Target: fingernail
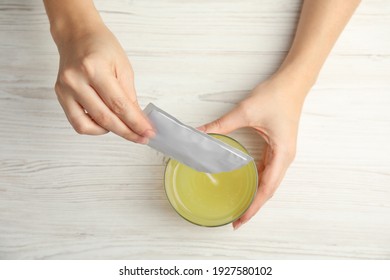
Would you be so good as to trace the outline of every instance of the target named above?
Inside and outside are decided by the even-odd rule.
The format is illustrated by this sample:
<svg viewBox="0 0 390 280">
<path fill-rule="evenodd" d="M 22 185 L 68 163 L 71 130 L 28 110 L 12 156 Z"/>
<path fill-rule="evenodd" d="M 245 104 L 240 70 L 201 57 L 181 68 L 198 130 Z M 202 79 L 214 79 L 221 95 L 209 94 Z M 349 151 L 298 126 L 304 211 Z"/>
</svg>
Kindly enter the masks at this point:
<svg viewBox="0 0 390 280">
<path fill-rule="evenodd" d="M 141 138 L 138 142 L 138 143 L 142 144 L 146 144 L 145 145 L 149 143 L 149 139 L 145 137 Z"/>
<path fill-rule="evenodd" d="M 150 129 L 149 129 L 145 131 L 142 136 L 146 137 L 147 138 L 152 138 L 156 136 L 156 135 L 155 131 L 154 131 Z"/>
<path fill-rule="evenodd" d="M 241 228 L 242 222 L 241 221 L 237 221 L 239 222 L 237 223 L 233 226 L 234 230 L 237 230 L 240 226 Z"/>
</svg>

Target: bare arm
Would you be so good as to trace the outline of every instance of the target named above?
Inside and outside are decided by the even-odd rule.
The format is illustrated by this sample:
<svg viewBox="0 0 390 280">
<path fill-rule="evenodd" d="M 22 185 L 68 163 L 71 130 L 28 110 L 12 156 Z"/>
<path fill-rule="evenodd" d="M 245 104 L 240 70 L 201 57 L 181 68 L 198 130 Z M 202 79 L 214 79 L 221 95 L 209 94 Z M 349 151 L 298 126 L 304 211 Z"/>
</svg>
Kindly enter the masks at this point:
<svg viewBox="0 0 390 280">
<path fill-rule="evenodd" d="M 68 40 L 72 37 L 82 36 L 84 32 L 87 32 L 94 29 L 98 25 L 104 24 L 99 14 L 94 5 L 92 0 L 63 0 L 59 1 L 53 0 L 43 0 L 49 20 L 51 31 L 54 40 L 59 43 L 64 40 Z"/>
<path fill-rule="evenodd" d="M 233 223 L 233 227 L 236 229 L 253 217 L 264 204 L 275 192 L 281 182 L 288 167 L 295 157 L 297 135 L 300 116 L 305 97 L 316 80 L 321 68 L 335 43 L 360 1 L 356 0 L 304 0 L 296 33 L 293 43 L 284 61 L 277 72 L 267 80 L 258 85 L 247 98 L 232 110 L 217 120 L 198 128 L 206 132 L 227 133 L 242 127 L 252 127 L 266 140 L 267 146 L 263 157 L 258 163 L 259 179 L 259 188 L 255 199 L 251 206 L 242 217 Z"/>
<path fill-rule="evenodd" d="M 307 87 L 311 87 L 315 82 L 320 71 L 333 46 L 356 9 L 361 0 L 304 0 L 298 25 L 292 45 L 286 58 L 276 74 L 293 76 L 299 78 L 298 80 L 305 83 Z"/>
</svg>

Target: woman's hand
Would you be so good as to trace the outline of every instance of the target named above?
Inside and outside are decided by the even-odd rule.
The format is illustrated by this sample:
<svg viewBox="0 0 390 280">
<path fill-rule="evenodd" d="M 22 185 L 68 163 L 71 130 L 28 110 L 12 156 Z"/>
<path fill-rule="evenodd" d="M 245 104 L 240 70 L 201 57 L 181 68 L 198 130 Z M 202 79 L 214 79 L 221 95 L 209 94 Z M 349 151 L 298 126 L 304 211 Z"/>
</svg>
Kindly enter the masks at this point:
<svg viewBox="0 0 390 280">
<path fill-rule="evenodd" d="M 257 194 L 251 206 L 238 220 L 233 223 L 233 227 L 236 229 L 253 217 L 264 204 L 267 200 L 271 198 L 281 182 L 287 169 L 295 157 L 298 126 L 305 93 L 308 89 L 295 83 L 291 83 L 283 77 L 279 76 L 275 76 L 270 79 L 258 85 L 249 96 L 224 116 L 210 123 L 198 128 L 207 133 L 216 133 L 227 134 L 239 128 L 246 127 L 250 127 L 256 130 L 259 134 L 259 136 L 264 138 L 267 144 L 263 157 L 258 163 L 259 182 Z"/>
<path fill-rule="evenodd" d="M 360 0 L 345 1 L 341 0 L 304 0 L 297 29 L 293 43 L 284 61 L 276 73 L 268 80 L 262 83 L 254 89 L 251 95 L 226 115 L 215 121 L 200 128 L 208 133 L 212 132 L 226 134 L 241 127 L 252 127 L 267 141 L 267 148 L 263 159 L 259 162 L 258 167 L 260 179 L 258 191 L 255 199 L 251 206 L 242 217 L 233 223 L 235 229 L 250 219 L 274 193 L 282 180 L 287 169 L 295 155 L 298 126 L 302 106 L 306 95 L 316 80 L 321 68 L 338 37 L 359 4 Z"/>
<path fill-rule="evenodd" d="M 134 75 L 128 59 L 124 51 L 115 37 L 102 22 L 98 22 L 91 27 L 73 36 L 57 36 L 56 41 L 60 55 L 60 63 L 58 76 L 55 88 L 58 99 L 62 106 L 70 123 L 77 132 L 81 134 L 99 135 L 110 131 L 130 141 L 145 144 L 154 134 L 152 126 L 144 115 L 138 104 L 134 84 Z"/>
</svg>

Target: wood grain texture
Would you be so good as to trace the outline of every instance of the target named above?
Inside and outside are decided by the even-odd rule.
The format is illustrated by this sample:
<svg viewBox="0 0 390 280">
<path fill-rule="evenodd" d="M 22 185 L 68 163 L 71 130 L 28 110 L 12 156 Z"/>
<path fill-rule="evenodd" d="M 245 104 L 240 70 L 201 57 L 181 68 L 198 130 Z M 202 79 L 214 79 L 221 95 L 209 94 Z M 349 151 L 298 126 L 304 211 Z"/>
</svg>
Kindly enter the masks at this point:
<svg viewBox="0 0 390 280">
<path fill-rule="evenodd" d="M 50 36 L 48 23 L 41 0 L 2 0 L 0 7 L 0 259 L 307 259 L 390 259 L 390 67 L 390 2 L 386 0 L 364 1 L 337 43 L 305 105 L 299 133 L 298 154 L 276 195 L 252 221 L 234 233 L 230 226 L 209 229 L 195 226 L 183 220 L 170 208 L 163 189 L 164 156 L 146 147 L 129 143 L 113 135 L 94 137 L 77 135 L 70 127 L 57 101 L 53 90 L 58 64 L 58 54 Z M 96 4 L 106 23 L 117 36 L 129 56 L 136 74 L 136 86 L 142 107 L 152 101 L 190 125 L 198 125 L 218 117 L 246 95 L 254 85 L 268 77 L 278 66 L 289 47 L 295 28 L 301 3 L 297 1 L 218 0 L 110 1 L 98 0 Z M 258 158 L 263 143 L 251 131 L 242 130 L 233 134 Z"/>
</svg>

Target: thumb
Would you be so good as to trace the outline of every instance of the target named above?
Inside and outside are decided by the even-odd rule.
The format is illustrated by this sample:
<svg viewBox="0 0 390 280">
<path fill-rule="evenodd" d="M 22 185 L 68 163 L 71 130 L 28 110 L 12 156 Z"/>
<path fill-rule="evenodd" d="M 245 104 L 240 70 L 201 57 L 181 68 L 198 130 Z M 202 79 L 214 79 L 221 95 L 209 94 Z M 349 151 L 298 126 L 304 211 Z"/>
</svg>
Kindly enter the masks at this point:
<svg viewBox="0 0 390 280">
<path fill-rule="evenodd" d="M 236 107 L 223 116 L 209 123 L 203 125 L 197 128 L 199 130 L 205 133 L 210 133 L 227 134 L 239 128 L 246 126 L 246 124 L 242 115 L 241 111 Z"/>
</svg>

